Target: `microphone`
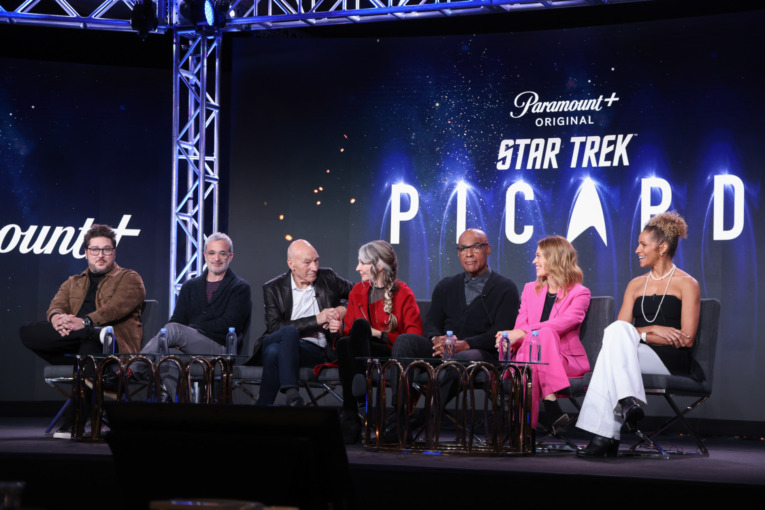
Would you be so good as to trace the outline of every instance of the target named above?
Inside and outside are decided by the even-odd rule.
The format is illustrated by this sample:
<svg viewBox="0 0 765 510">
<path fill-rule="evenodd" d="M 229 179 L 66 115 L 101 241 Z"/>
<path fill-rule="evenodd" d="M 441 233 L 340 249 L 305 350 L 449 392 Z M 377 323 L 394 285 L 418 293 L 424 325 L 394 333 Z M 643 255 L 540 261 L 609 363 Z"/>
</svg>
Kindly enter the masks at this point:
<svg viewBox="0 0 765 510">
<path fill-rule="evenodd" d="M 480 295 L 482 305 L 486 314 L 489 319 L 490 324 L 492 329 L 494 329 L 494 325 L 493 318 L 490 313 L 484 301 L 486 297 L 485 293 Z"/>
</svg>

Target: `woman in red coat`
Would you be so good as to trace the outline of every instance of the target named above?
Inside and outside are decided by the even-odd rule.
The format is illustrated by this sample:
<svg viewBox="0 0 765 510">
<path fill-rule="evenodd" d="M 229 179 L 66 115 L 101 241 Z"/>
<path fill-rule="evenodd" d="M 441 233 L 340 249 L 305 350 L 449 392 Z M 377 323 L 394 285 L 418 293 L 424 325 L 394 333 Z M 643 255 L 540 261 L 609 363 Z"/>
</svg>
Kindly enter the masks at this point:
<svg viewBox="0 0 765 510">
<path fill-rule="evenodd" d="M 536 281 L 526 284 L 521 297 L 520 310 L 513 330 L 506 332 L 498 332 L 496 345 L 501 359 L 505 359 L 502 333 L 506 333 L 516 361 L 539 361 L 537 349 L 541 349 L 541 360 L 545 365 L 533 365 L 532 408 L 532 426 L 536 426 L 540 396 L 544 398 L 546 424 L 556 436 L 570 423 L 569 416 L 563 413 L 557 401 L 556 392 L 569 386 L 569 378 L 581 377 L 590 370 L 585 350 L 579 338 L 580 329 L 590 302 L 590 291 L 581 284 L 583 276 L 578 264 L 576 251 L 566 239 L 560 236 L 549 236 L 539 241 L 533 263 L 536 268 Z M 539 347 L 528 345 L 535 341 Z"/>
<path fill-rule="evenodd" d="M 392 246 L 383 240 L 368 242 L 359 249 L 359 262 L 356 270 L 360 273 L 362 281 L 354 286 L 350 293 L 344 322 L 343 337 L 337 341 L 336 346 L 344 399 L 341 421 L 345 443 L 351 444 L 360 440 L 361 422 L 358 416 L 358 400 L 352 396 L 352 382 L 355 375 L 364 371 L 367 364 L 358 357 L 388 357 L 398 336 L 403 333 L 411 333 L 422 335 L 422 322 L 414 294 L 406 284 L 397 280 L 397 258 Z"/>
</svg>

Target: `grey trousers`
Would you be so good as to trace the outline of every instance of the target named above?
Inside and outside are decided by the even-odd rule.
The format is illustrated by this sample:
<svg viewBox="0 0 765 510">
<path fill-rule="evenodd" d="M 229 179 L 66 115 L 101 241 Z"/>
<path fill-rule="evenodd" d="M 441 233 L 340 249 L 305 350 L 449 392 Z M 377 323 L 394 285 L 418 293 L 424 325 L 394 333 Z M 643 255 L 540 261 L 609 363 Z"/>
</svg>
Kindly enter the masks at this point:
<svg viewBox="0 0 765 510">
<path fill-rule="evenodd" d="M 177 323 L 169 323 L 165 325 L 168 335 L 168 348 L 175 349 L 187 354 L 204 354 L 221 355 L 225 354 L 225 346 L 218 343 L 190 327 Z M 179 374 L 173 365 L 165 362 L 160 368 L 161 379 L 171 398 L 175 399 Z M 141 352 L 148 354 L 154 354 L 159 352 L 159 332 L 146 345 Z M 133 368 L 135 376 L 142 377 L 137 371 Z M 135 364 L 140 365 L 146 368 L 144 364 Z"/>
</svg>

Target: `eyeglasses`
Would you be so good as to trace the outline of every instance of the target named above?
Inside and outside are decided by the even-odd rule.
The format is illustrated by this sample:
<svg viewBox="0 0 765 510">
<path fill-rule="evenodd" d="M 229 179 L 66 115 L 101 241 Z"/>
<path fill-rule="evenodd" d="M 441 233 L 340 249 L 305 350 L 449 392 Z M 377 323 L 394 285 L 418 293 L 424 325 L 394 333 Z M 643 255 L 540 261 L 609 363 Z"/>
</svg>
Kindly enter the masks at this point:
<svg viewBox="0 0 765 510">
<path fill-rule="evenodd" d="M 228 257 L 231 252 L 227 251 L 215 251 L 211 250 L 206 252 L 205 252 L 207 256 L 212 257 L 213 257 L 217 254 L 218 255 L 222 258 L 228 258 Z"/>
<path fill-rule="evenodd" d="M 474 253 L 489 245 L 488 243 L 475 243 L 468 246 L 457 245 L 457 250 L 459 254 L 463 254 L 467 251 Z"/>
<path fill-rule="evenodd" d="M 96 256 L 100 253 L 99 252 L 103 253 L 103 255 L 108 256 L 112 254 L 113 253 L 115 249 L 111 247 L 104 248 L 92 247 L 88 247 L 87 250 L 91 255 Z"/>
</svg>

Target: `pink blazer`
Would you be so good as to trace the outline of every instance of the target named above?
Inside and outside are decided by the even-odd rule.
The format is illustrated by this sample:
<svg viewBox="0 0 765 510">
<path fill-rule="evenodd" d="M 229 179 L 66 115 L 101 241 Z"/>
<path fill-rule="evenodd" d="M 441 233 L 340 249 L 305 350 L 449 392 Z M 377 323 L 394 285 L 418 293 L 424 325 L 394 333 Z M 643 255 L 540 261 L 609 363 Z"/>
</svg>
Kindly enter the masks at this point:
<svg viewBox="0 0 765 510">
<path fill-rule="evenodd" d="M 579 284 L 568 290 L 565 297 L 554 304 L 548 322 L 539 322 L 541 317 L 547 292 L 547 285 L 540 289 L 538 293 L 534 289 L 536 282 L 530 282 L 525 285 L 522 293 L 519 313 L 515 325 L 515 329 L 521 329 L 530 334 L 534 329 L 548 328 L 559 336 L 560 354 L 569 363 L 564 363 L 568 377 L 579 377 L 589 371 L 589 363 L 587 359 L 586 352 L 579 338 L 580 329 L 590 302 L 591 293 L 587 288 Z M 519 349 L 523 342 L 519 342 L 515 344 Z"/>
</svg>

